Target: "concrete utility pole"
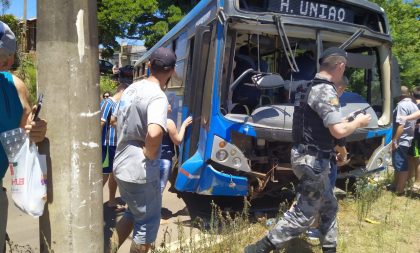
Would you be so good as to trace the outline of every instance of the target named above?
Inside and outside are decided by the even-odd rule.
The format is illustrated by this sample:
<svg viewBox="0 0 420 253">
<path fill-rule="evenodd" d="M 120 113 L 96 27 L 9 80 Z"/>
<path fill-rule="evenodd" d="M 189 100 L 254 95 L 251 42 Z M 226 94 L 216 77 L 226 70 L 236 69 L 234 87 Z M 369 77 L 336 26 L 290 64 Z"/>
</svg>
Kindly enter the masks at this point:
<svg viewBox="0 0 420 253">
<path fill-rule="evenodd" d="M 39 152 L 47 152 L 48 173 L 48 201 L 44 214 L 40 220 L 40 230 L 41 252 L 68 253 L 103 253 L 103 215 L 101 146 L 100 139 L 99 94 L 98 44 L 96 0 L 38 0 L 37 5 L 38 26 L 37 43 L 38 80 L 39 92 L 44 93 L 44 103 L 41 116 L 48 121 L 47 139 Z"/>
<path fill-rule="evenodd" d="M 27 0 L 24 0 L 23 5 L 23 23 L 22 40 L 22 51 L 23 53 L 27 53 L 28 50 L 27 45 L 27 25 Z"/>
</svg>

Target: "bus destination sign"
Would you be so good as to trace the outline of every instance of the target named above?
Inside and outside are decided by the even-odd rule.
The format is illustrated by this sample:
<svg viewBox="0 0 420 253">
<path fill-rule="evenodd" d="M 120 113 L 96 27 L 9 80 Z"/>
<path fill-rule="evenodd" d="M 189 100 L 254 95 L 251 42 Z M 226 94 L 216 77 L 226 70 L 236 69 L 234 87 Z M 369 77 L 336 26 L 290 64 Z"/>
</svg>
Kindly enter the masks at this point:
<svg viewBox="0 0 420 253">
<path fill-rule="evenodd" d="M 268 11 L 273 12 L 310 17 L 335 21 L 340 22 L 344 22 L 353 23 L 354 19 L 354 14 L 351 9 L 346 8 L 341 5 L 336 1 L 314 0 L 315 1 L 297 0 L 269 0 L 267 6 Z"/>
</svg>

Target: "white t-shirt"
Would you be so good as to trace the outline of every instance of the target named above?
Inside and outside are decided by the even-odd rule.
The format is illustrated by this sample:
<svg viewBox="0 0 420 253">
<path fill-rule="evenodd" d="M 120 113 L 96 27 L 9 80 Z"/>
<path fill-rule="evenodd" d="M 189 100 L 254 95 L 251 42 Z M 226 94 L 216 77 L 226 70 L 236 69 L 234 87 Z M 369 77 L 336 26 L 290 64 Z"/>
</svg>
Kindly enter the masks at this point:
<svg viewBox="0 0 420 253">
<path fill-rule="evenodd" d="M 166 96 L 160 88 L 158 84 L 145 80 L 141 80 L 130 85 L 124 92 L 116 110 L 118 139 L 116 153 L 114 161 L 114 175 L 120 180 L 128 182 L 142 184 L 159 180 L 159 159 L 153 160 L 146 159 L 142 150 L 147 133 L 147 128 L 149 124 L 158 124 L 166 131 L 168 101 Z"/>
</svg>

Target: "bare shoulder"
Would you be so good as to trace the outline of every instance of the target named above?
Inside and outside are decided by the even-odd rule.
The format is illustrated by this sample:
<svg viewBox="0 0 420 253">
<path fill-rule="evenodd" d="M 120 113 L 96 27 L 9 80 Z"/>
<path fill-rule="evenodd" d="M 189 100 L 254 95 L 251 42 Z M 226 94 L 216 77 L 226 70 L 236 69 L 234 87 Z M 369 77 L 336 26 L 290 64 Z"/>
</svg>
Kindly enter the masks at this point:
<svg viewBox="0 0 420 253">
<path fill-rule="evenodd" d="M 19 94 L 20 95 L 24 95 L 26 96 L 28 92 L 28 91 L 25 84 L 24 83 L 20 78 L 14 75 L 13 76 L 13 80 L 16 88 Z"/>
<path fill-rule="evenodd" d="M 171 119 L 168 118 L 167 121 L 167 127 L 169 130 L 176 129 L 176 127 L 175 122 Z"/>
<path fill-rule="evenodd" d="M 24 115 L 29 115 L 31 108 L 30 109 L 29 98 L 29 93 L 27 88 L 23 81 L 19 78 L 17 76 L 13 75 L 13 80 L 23 107 L 25 112 Z"/>
</svg>

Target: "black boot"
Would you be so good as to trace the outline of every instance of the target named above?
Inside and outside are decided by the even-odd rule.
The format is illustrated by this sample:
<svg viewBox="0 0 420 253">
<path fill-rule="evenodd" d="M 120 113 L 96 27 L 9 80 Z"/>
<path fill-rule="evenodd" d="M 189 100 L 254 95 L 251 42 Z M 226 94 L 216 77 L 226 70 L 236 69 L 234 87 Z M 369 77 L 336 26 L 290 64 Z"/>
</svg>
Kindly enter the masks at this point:
<svg viewBox="0 0 420 253">
<path fill-rule="evenodd" d="M 260 240 L 254 244 L 249 245 L 244 249 L 244 253 L 268 253 L 276 249 L 274 245 L 271 243 L 267 237 L 266 235 L 265 237 Z"/>
<path fill-rule="evenodd" d="M 327 247 L 329 248 L 325 247 L 322 247 L 322 249 L 323 253 L 336 253 L 336 247 L 331 247 L 333 248 Z"/>
</svg>

